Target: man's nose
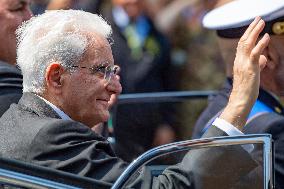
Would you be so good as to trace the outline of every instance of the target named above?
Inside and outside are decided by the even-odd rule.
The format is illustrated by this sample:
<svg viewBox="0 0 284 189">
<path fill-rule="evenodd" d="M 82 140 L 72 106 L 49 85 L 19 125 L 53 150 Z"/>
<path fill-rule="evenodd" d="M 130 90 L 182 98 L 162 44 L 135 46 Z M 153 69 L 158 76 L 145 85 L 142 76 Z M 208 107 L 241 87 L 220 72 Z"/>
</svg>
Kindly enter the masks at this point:
<svg viewBox="0 0 284 189">
<path fill-rule="evenodd" d="M 120 76 L 118 75 L 113 75 L 110 80 L 106 85 L 106 88 L 110 93 L 119 94 L 122 92 L 122 87 L 120 81 Z"/>
</svg>

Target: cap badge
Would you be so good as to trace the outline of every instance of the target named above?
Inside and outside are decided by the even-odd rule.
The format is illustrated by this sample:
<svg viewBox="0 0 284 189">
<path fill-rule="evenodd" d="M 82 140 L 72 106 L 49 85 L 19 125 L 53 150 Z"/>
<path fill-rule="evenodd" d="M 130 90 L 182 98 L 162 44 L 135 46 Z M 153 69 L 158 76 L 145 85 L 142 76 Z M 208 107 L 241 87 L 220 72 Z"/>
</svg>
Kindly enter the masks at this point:
<svg viewBox="0 0 284 189">
<path fill-rule="evenodd" d="M 273 25 L 272 30 L 274 33 L 274 34 L 279 35 L 284 34 L 284 22 L 275 22 Z"/>
</svg>

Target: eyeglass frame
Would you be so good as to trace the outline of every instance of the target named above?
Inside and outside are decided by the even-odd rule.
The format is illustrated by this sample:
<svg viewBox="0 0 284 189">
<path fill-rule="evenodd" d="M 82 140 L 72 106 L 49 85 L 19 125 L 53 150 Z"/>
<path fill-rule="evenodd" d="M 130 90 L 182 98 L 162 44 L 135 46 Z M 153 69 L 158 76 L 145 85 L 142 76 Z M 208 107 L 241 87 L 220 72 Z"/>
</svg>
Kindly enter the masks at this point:
<svg viewBox="0 0 284 189">
<path fill-rule="evenodd" d="M 111 78 L 118 73 L 120 67 L 116 65 L 107 65 L 109 66 L 101 65 L 94 65 L 91 67 L 82 66 L 74 65 L 70 65 L 66 67 L 69 68 L 77 68 L 88 69 L 90 70 L 92 75 L 94 75 L 98 72 L 103 73 L 104 75 L 104 79 L 108 82 L 110 82 Z M 109 71 L 109 73 L 106 72 Z"/>
</svg>

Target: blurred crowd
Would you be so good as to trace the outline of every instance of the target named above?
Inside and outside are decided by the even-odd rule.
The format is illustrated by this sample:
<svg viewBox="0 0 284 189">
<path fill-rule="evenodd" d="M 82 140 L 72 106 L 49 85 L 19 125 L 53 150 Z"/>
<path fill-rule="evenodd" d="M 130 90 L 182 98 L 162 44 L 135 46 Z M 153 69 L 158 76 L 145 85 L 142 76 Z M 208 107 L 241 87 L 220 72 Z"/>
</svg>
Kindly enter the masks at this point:
<svg viewBox="0 0 284 189">
<path fill-rule="evenodd" d="M 225 76 L 223 64 L 218 48 L 211 48 L 217 46 L 214 33 L 202 28 L 201 21 L 204 14 L 216 6 L 217 0 L 147 0 L 143 1 L 131 0 L 32 0 L 31 7 L 34 15 L 42 14 L 45 10 L 68 9 L 78 9 L 100 14 L 109 21 L 113 28 L 112 48 L 115 61 L 122 69 L 120 75 L 124 94 L 133 93 L 196 90 L 214 90 L 219 88 Z M 120 105 L 115 108 L 113 117 L 109 122 L 108 128 L 115 139 L 116 153 L 125 160 L 130 161 L 140 154 L 153 147 L 178 140 L 187 139 L 191 135 L 195 121 L 206 105 L 206 100 L 195 100 L 176 104 L 165 103 Z M 130 149 L 133 153 L 129 154 Z"/>
<path fill-rule="evenodd" d="M 0 48 L 0 141 L 1 154 L 5 157 L 33 163 L 97 179 L 107 185 L 112 185 L 130 162 L 146 151 L 158 146 L 182 140 L 216 136 L 229 136 L 266 133 L 271 135 L 274 142 L 275 152 L 275 178 L 276 188 L 283 188 L 283 139 L 284 109 L 280 99 L 284 93 L 284 54 L 284 0 L 276 0 L 272 3 L 265 0 L 142 0 L 9 0 L 0 2 Z M 228 156 L 224 148 L 216 153 L 204 148 L 200 155 L 193 150 L 181 159 L 175 154 L 166 158 L 160 156 L 153 162 L 159 165 L 179 164 L 167 168 L 158 178 L 145 180 L 154 186 L 167 185 L 177 189 L 185 182 L 186 188 L 197 185 L 191 183 L 191 176 L 205 173 L 206 177 L 215 183 L 216 173 L 213 180 L 207 169 L 207 163 L 211 169 L 220 173 L 222 178 L 228 174 L 218 168 L 227 170 L 226 166 L 219 166 L 225 164 L 242 169 L 242 162 L 247 167 L 246 160 L 240 159 L 234 152 L 250 155 L 247 160 L 254 159 L 253 164 L 263 164 L 262 146 L 243 146 L 233 151 L 230 144 Z M 217 90 L 206 98 L 196 99 L 173 98 L 153 98 L 153 92 L 158 97 L 168 94 L 163 92 L 194 91 Z M 260 166 L 252 166 L 253 170 L 245 174 L 244 181 L 236 173 L 237 181 L 237 188 L 253 188 L 245 181 L 264 176 Z M 147 93 L 148 97 L 145 102 L 133 97 L 142 96 Z M 261 182 L 252 182 L 255 188 L 260 188 Z M 122 97 L 132 97 L 128 103 Z"/>
</svg>

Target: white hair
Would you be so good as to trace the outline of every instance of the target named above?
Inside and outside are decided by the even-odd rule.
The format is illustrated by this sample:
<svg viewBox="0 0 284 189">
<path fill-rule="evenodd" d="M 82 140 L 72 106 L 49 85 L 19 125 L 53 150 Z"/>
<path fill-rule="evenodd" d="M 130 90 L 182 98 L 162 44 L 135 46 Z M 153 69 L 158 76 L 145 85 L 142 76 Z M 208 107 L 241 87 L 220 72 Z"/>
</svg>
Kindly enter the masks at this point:
<svg viewBox="0 0 284 189">
<path fill-rule="evenodd" d="M 57 60 L 62 66 L 67 67 L 71 65 L 74 65 L 81 60 L 88 44 L 87 36 L 82 33 L 96 32 L 107 39 L 111 37 L 112 31 L 111 27 L 101 16 L 78 10 L 54 10 L 52 11 L 48 11 L 41 15 L 34 17 L 28 21 L 24 22 L 16 31 L 18 41 L 17 52 L 17 64 L 21 69 L 23 76 L 23 92 L 33 92 L 39 94 L 44 93 L 45 75 L 45 71 L 49 64 Z"/>
</svg>

